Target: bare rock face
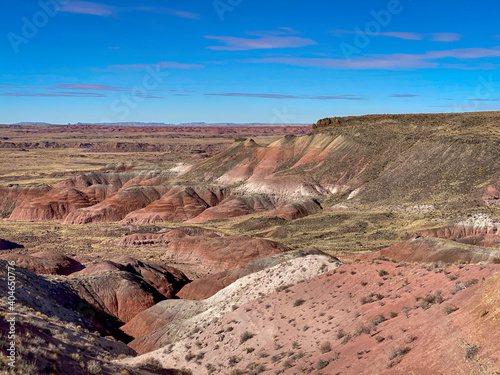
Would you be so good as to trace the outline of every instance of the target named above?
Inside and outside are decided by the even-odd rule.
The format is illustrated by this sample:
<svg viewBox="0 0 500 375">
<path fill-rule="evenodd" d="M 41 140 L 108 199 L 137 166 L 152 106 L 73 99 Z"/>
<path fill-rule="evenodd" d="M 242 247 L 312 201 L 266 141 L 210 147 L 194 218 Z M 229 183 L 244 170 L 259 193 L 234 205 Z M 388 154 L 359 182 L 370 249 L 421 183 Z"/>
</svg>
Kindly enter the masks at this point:
<svg viewBox="0 0 500 375">
<path fill-rule="evenodd" d="M 322 252 L 314 249 L 308 250 L 295 250 L 252 261 L 239 268 L 207 276 L 196 280 L 184 286 L 177 295 L 180 298 L 184 299 L 199 300 L 211 297 L 219 291 L 231 284 L 237 280 L 252 273 L 260 271 L 274 266 L 285 261 L 309 255 L 326 255 Z"/>
<path fill-rule="evenodd" d="M 51 251 L 44 252 L 41 252 L 30 255 L 24 254 L 17 254 L 13 253 L 0 255 L 0 259 L 16 262 L 16 267 L 23 267 L 37 274 L 54 275 L 68 275 L 84 268 L 82 264 L 71 258 Z"/>
<path fill-rule="evenodd" d="M 4 239 L 0 239 L 0 250 L 9 250 L 18 248 L 22 248 L 25 246 L 9 241 Z"/>
<path fill-rule="evenodd" d="M 203 212 L 208 208 L 216 205 L 224 198 L 224 190 L 220 188 L 212 189 L 201 187 L 195 188 L 178 186 L 171 189 L 158 200 L 153 202 L 142 209 L 129 213 L 122 222 L 131 223 L 148 224 L 162 222 L 168 222 L 185 221 L 194 218 Z"/>
<path fill-rule="evenodd" d="M 312 130 L 330 127 L 341 124 L 342 120 L 343 119 L 339 117 L 336 117 L 332 118 L 326 118 L 318 120 L 317 123 L 313 124 L 312 128 L 314 129 Z"/>
<path fill-rule="evenodd" d="M 147 283 L 166 298 L 175 298 L 177 292 L 190 281 L 182 272 L 175 268 L 158 262 L 142 261 L 126 256 L 125 256 L 108 261 L 88 264 L 84 269 L 74 274 L 74 276 L 95 275 L 117 272 L 128 272 L 141 277 Z"/>
</svg>

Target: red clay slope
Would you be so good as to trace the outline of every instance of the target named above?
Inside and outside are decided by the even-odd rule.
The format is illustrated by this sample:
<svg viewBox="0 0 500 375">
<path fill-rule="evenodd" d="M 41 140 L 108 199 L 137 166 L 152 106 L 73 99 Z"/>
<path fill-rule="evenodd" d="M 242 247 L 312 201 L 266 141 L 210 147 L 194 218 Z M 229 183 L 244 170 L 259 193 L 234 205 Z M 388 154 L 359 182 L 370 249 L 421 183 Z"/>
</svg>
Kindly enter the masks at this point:
<svg viewBox="0 0 500 375">
<path fill-rule="evenodd" d="M 158 350 L 130 360 L 135 363 L 152 357 L 164 364 L 191 368 L 194 375 L 210 373 L 217 374 L 239 373 L 284 374 L 392 374 L 445 375 L 478 370 L 478 358 L 487 369 L 500 362 L 498 343 L 500 339 L 500 273 L 500 265 L 428 267 L 382 261 L 353 263 L 339 267 L 336 271 L 244 304 L 192 331 L 190 336 Z"/>
</svg>

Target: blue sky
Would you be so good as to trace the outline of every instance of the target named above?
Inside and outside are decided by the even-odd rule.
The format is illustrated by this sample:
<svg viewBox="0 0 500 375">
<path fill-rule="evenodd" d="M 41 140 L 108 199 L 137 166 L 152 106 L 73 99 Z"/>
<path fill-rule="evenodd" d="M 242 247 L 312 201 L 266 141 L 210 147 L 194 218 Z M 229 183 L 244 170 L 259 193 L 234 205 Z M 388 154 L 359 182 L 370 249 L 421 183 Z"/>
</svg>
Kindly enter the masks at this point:
<svg viewBox="0 0 500 375">
<path fill-rule="evenodd" d="M 496 74 L 500 63 L 500 30 L 498 26 L 499 2 L 490 0 L 477 2 L 406 0 L 343 1 L 251 0 L 131 1 L 24 0 L 20 1 L 3 1 L 0 16 L 0 122 L 41 121 L 56 123 L 141 121 L 174 123 L 199 121 L 214 122 L 311 123 L 322 117 L 375 113 L 452 112 L 479 110 L 500 110 L 500 77 Z"/>
</svg>

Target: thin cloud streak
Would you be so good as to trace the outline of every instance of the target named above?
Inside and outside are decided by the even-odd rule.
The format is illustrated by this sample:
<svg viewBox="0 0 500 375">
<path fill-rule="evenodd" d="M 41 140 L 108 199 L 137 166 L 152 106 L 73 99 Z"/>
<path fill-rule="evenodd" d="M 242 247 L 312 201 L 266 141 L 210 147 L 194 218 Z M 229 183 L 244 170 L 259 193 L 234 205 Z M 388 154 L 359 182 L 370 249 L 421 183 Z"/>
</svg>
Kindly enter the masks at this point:
<svg viewBox="0 0 500 375">
<path fill-rule="evenodd" d="M 201 15 L 190 12 L 170 8 L 141 6 L 133 7 L 122 7 L 86 1 L 72 1 L 69 3 L 64 5 L 59 9 L 62 12 L 91 15 L 103 17 L 110 17 L 122 12 L 137 11 L 141 11 L 160 14 L 167 14 L 182 18 L 199 20 Z"/>
<path fill-rule="evenodd" d="M 464 36 L 461 34 L 450 32 L 421 33 L 409 32 L 363 32 L 364 34 L 372 36 L 380 36 L 391 37 L 406 40 L 415 40 L 419 41 L 424 39 L 428 39 L 432 41 L 439 42 L 451 42 L 458 41 Z M 362 32 L 359 30 L 342 30 L 341 29 L 330 32 L 336 36 L 342 36 L 348 34 L 357 34 Z"/>
<path fill-rule="evenodd" d="M 125 87 L 113 86 L 109 85 L 91 84 L 57 84 L 51 87 L 47 87 L 50 89 L 59 90 L 65 90 L 69 89 L 76 90 L 83 90 L 104 91 L 125 91 L 129 89 Z"/>
<path fill-rule="evenodd" d="M 295 99 L 318 100 L 367 100 L 363 98 L 352 95 L 326 96 L 301 96 L 281 94 L 257 93 L 209 93 L 203 95 L 208 96 L 213 96 L 236 97 L 263 98 L 272 99 Z"/>
<path fill-rule="evenodd" d="M 243 38 L 235 37 L 217 36 L 205 35 L 206 39 L 216 40 L 224 44 L 223 46 L 210 46 L 206 48 L 213 50 L 236 51 L 262 49 L 295 48 L 318 44 L 314 41 L 306 38 L 287 36 L 261 36 L 258 38 Z"/>
<path fill-rule="evenodd" d="M 449 32 L 439 32 L 437 33 L 432 33 L 430 34 L 431 38 L 432 41 L 441 42 L 453 42 L 458 41 L 464 36 L 461 34 Z"/>
<path fill-rule="evenodd" d="M 411 98 L 419 96 L 415 94 L 393 94 L 391 95 L 390 96 L 390 97 L 397 98 Z"/>
<path fill-rule="evenodd" d="M 0 96 L 23 97 L 23 96 L 30 97 L 107 97 L 107 95 L 101 93 L 83 92 L 65 92 L 43 93 L 17 92 L 8 92 L 6 93 L 0 93 Z"/>
<path fill-rule="evenodd" d="M 344 70 L 388 70 L 411 69 L 436 68 L 442 67 L 460 69 L 474 69 L 477 67 L 472 67 L 461 64 L 440 64 L 437 60 L 448 58 L 463 59 L 476 59 L 490 57 L 500 57 L 500 49 L 476 48 L 465 48 L 440 51 L 430 51 L 423 54 L 405 54 L 375 55 L 349 60 L 345 59 L 325 58 L 304 58 L 282 57 L 270 58 L 248 59 L 244 62 L 257 63 L 275 63 L 289 65 Z"/>
<path fill-rule="evenodd" d="M 158 66 L 164 69 L 198 69 L 206 67 L 200 64 L 189 64 L 183 63 L 171 62 L 165 61 L 167 62 L 163 62 L 152 64 L 132 64 L 112 65 L 108 66 L 105 70 L 144 70 L 148 68 L 154 68 Z"/>
</svg>

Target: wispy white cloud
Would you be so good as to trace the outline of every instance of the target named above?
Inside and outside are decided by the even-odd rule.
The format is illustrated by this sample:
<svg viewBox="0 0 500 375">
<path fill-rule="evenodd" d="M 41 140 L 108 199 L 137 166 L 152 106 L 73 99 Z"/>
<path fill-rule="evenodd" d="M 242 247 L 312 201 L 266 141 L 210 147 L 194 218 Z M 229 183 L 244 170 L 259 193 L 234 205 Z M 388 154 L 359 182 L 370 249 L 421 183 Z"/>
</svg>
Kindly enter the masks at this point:
<svg viewBox="0 0 500 375">
<path fill-rule="evenodd" d="M 308 58 L 286 57 L 277 57 L 254 59 L 247 59 L 246 62 L 261 63 L 273 63 L 300 66 L 344 70 L 386 70 L 409 69 L 440 68 L 439 67 L 461 69 L 477 69 L 482 67 L 472 66 L 461 64 L 440 63 L 439 59 L 452 58 L 463 60 L 471 60 L 483 58 L 487 58 L 500 57 L 500 49 L 496 47 L 494 48 L 469 48 L 438 51 L 431 51 L 420 54 L 402 54 L 370 55 L 350 60 L 338 58 Z"/>
<path fill-rule="evenodd" d="M 72 1 L 67 4 L 63 5 L 60 9 L 61 12 L 66 12 L 70 13 L 83 14 L 98 16 L 109 17 L 113 15 L 117 12 L 117 8 L 115 7 L 104 4 L 91 2 L 87 1 Z"/>
<path fill-rule="evenodd" d="M 0 93 L 0 96 L 4 96 L 21 97 L 25 96 L 34 97 L 106 97 L 107 95 L 101 93 L 85 92 L 57 92 L 45 93 L 23 92 L 9 92 L 5 93 Z"/>
<path fill-rule="evenodd" d="M 74 0 L 60 7 L 61 12 L 91 15 L 105 17 L 110 17 L 121 12 L 134 11 L 141 11 L 162 14 L 168 14 L 183 18 L 194 19 L 199 19 L 201 15 L 190 12 L 170 8 L 160 7 L 139 6 L 133 7 L 127 7 L 113 6 L 95 2 L 79 0 Z"/>
<path fill-rule="evenodd" d="M 318 100 L 365 100 L 365 98 L 353 95 L 347 95 L 325 96 L 301 96 L 284 94 L 262 93 L 209 93 L 203 95 L 210 96 L 240 97 L 256 98 L 277 99 L 295 99 Z"/>
<path fill-rule="evenodd" d="M 313 40 L 294 36 L 272 35 L 272 32 L 250 32 L 249 35 L 257 36 L 257 38 L 245 38 L 226 36 L 216 36 L 208 35 L 204 37 L 207 39 L 216 40 L 223 44 L 222 46 L 209 46 L 208 49 L 216 50 L 237 51 L 244 50 L 267 49 L 290 48 L 298 48 L 318 44 Z M 288 29 L 278 32 L 278 34 L 289 34 L 291 29 Z"/>
<path fill-rule="evenodd" d="M 76 90 L 83 90 L 104 91 L 125 91 L 129 88 L 124 87 L 96 84 L 57 84 L 53 86 L 48 88 L 56 90 L 65 90 L 69 89 Z"/>
<path fill-rule="evenodd" d="M 153 64 L 146 64 L 142 63 L 136 64 L 132 64 L 112 65 L 108 66 L 106 70 L 116 71 L 131 70 L 143 70 L 149 67 L 155 67 L 159 66 L 159 68 L 166 69 L 197 69 L 204 68 L 204 65 L 198 64 L 190 64 L 167 61 Z"/>
<path fill-rule="evenodd" d="M 391 95 L 390 96 L 390 97 L 397 98 L 411 98 L 419 96 L 415 94 L 393 94 Z"/>
<path fill-rule="evenodd" d="M 425 33 L 405 32 L 380 32 L 376 33 L 368 32 L 364 34 L 372 36 L 380 36 L 391 37 L 406 40 L 421 40 L 428 39 L 432 41 L 441 42 L 451 42 L 460 40 L 464 36 L 458 33 L 446 32 Z M 342 36 L 348 34 L 356 34 L 362 32 L 359 30 L 346 30 L 338 29 L 331 32 L 334 36 Z"/>
<path fill-rule="evenodd" d="M 464 36 L 461 34 L 449 32 L 439 32 L 437 33 L 433 33 L 429 34 L 431 38 L 432 41 L 441 42 L 453 42 L 458 41 Z"/>
</svg>

